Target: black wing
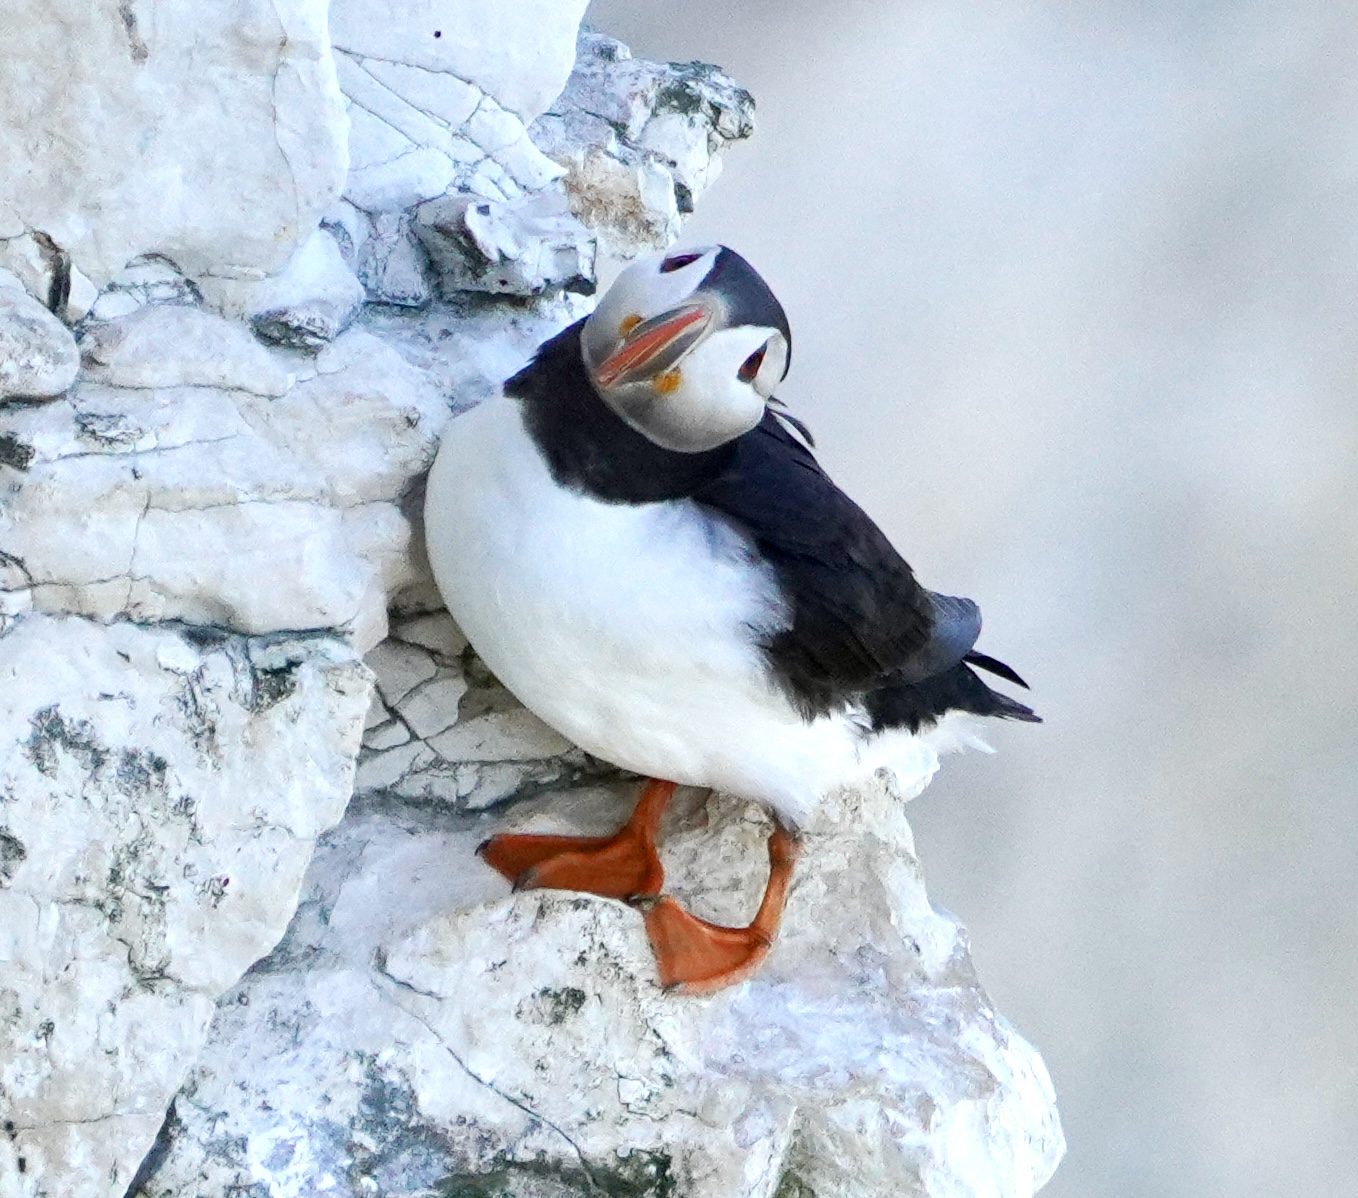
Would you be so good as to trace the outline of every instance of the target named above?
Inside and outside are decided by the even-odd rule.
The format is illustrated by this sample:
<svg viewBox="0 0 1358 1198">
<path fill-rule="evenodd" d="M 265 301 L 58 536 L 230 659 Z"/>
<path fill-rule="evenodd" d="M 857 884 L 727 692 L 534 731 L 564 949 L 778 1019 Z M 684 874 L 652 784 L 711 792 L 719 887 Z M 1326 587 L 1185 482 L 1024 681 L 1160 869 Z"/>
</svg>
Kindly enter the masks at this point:
<svg viewBox="0 0 1358 1198">
<path fill-rule="evenodd" d="M 746 533 L 774 571 L 790 610 L 791 626 L 771 637 L 764 647 L 770 665 L 801 710 L 808 715 L 822 713 L 848 698 L 860 696 L 890 682 L 912 684 L 956 665 L 970 650 L 980 630 L 980 613 L 972 601 L 935 595 L 920 586 L 910 568 L 868 516 L 832 482 L 804 444 L 792 435 L 773 412 L 767 412 L 759 426 L 736 442 L 737 452 L 727 468 L 693 495 L 693 499 Z"/>
</svg>

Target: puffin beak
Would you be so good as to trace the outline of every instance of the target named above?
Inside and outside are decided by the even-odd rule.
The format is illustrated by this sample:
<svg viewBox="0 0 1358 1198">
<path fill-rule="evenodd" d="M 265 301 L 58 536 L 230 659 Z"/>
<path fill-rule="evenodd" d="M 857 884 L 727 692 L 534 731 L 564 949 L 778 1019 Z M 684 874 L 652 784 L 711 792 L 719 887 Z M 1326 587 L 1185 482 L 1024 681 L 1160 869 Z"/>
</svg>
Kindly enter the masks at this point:
<svg viewBox="0 0 1358 1198">
<path fill-rule="evenodd" d="M 620 347 L 600 364 L 595 372 L 597 384 L 606 388 L 640 375 L 656 373 L 668 368 L 703 336 L 712 318 L 712 313 L 707 306 L 699 304 L 680 307 L 640 323 L 630 330 Z"/>
</svg>

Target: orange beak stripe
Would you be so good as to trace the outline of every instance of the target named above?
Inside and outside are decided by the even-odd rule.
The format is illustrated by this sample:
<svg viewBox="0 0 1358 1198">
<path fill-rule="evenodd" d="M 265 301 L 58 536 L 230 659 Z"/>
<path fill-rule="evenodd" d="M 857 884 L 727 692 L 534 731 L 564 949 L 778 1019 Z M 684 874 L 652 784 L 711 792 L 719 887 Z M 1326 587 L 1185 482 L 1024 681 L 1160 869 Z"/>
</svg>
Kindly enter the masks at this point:
<svg viewBox="0 0 1358 1198">
<path fill-rule="evenodd" d="M 628 341 L 601 363 L 596 372 L 597 382 L 603 386 L 610 386 L 621 376 L 641 366 L 654 357 L 682 333 L 696 324 L 707 321 L 710 315 L 703 307 L 687 309 L 673 318 L 646 330 L 643 334 Z"/>
</svg>

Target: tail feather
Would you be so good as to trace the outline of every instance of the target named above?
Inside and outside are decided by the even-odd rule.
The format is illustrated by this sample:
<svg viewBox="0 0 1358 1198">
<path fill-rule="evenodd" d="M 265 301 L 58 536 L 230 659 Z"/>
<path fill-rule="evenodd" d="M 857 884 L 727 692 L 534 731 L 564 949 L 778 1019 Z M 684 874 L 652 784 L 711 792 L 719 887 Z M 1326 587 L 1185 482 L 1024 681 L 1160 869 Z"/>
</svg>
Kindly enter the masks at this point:
<svg viewBox="0 0 1358 1198">
<path fill-rule="evenodd" d="M 1000 718 L 1012 719 L 1032 723 L 1043 723 L 1042 718 L 1034 712 L 1032 708 L 1015 700 L 1008 696 L 992 690 L 990 693 L 995 702 L 995 711 L 988 713 Z"/>
<path fill-rule="evenodd" d="M 967 653 L 963 660 L 971 665 L 996 675 L 1025 689 L 1030 689 L 1028 684 L 1018 673 L 1005 663 L 987 655 L 972 650 Z"/>
<path fill-rule="evenodd" d="M 1042 720 L 1031 708 L 1006 695 L 991 689 L 968 665 L 973 664 L 1023 685 L 1022 680 L 1008 667 L 980 654 L 973 655 L 984 660 L 973 662 L 971 654 L 951 669 L 917 682 L 895 682 L 870 693 L 864 700 L 875 732 L 902 726 L 915 733 L 931 725 L 949 711 L 961 711 L 983 716 L 1038 723 Z"/>
</svg>

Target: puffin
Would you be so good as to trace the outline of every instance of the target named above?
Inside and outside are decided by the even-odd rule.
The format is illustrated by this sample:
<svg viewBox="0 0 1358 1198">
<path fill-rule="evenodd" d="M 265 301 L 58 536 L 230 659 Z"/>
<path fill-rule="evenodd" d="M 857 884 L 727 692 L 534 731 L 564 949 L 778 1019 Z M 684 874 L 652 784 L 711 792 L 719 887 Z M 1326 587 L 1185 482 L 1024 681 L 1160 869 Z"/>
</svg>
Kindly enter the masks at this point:
<svg viewBox="0 0 1358 1198">
<path fill-rule="evenodd" d="M 957 715 L 1039 722 L 1031 708 L 988 685 L 984 673 L 1027 688 L 1014 669 L 976 649 L 982 618 L 974 601 L 928 591 L 872 519 L 834 483 L 815 458 L 810 433 L 773 394 L 789 371 L 792 337 L 785 310 L 761 276 L 735 250 L 718 245 L 640 259 L 622 271 L 592 313 L 544 342 L 496 394 L 449 422 L 429 475 L 425 514 L 428 559 L 447 607 L 484 663 L 525 706 L 587 753 L 646 778 L 630 820 L 611 837 L 497 834 L 477 851 L 517 888 L 562 888 L 623 900 L 640 909 L 664 988 L 705 995 L 748 977 L 769 953 L 784 908 L 803 827 L 825 794 L 911 759 Z M 737 929 L 701 920 L 665 893 L 656 844 L 661 817 L 677 785 L 709 788 L 762 803 L 773 817 L 767 886 L 751 924 Z"/>
</svg>

